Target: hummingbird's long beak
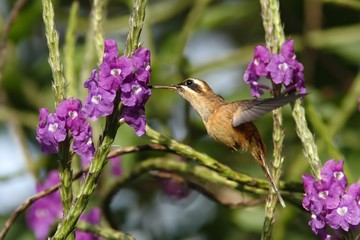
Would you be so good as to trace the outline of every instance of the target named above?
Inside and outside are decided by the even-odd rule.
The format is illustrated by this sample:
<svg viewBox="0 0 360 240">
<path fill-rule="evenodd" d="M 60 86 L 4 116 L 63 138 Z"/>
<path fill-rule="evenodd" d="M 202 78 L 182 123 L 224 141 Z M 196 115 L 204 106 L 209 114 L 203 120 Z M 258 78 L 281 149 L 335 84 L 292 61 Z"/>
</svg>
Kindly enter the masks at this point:
<svg viewBox="0 0 360 240">
<path fill-rule="evenodd" d="M 150 85 L 147 87 L 155 89 L 167 89 L 176 91 L 178 89 L 178 85 Z"/>
</svg>

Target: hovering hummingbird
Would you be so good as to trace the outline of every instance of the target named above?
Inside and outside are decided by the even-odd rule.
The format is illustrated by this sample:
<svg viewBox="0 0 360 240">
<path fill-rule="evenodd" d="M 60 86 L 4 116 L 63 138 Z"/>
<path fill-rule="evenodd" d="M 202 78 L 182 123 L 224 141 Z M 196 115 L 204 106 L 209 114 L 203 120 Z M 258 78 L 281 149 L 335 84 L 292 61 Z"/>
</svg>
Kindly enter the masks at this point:
<svg viewBox="0 0 360 240">
<path fill-rule="evenodd" d="M 280 97 L 264 99 L 240 100 L 232 102 L 227 102 L 220 96 L 215 93 L 205 81 L 193 78 L 188 78 L 180 83 L 173 85 L 152 85 L 151 88 L 158 89 L 169 89 L 175 91 L 186 100 L 190 103 L 202 119 L 206 128 L 208 134 L 217 141 L 236 151 L 241 150 L 249 151 L 257 162 L 261 167 L 275 192 L 282 206 L 285 207 L 285 203 L 271 175 L 266 163 L 265 145 L 256 127 L 252 121 L 267 113 L 299 98 L 305 96 L 305 94 L 292 95 Z"/>
</svg>

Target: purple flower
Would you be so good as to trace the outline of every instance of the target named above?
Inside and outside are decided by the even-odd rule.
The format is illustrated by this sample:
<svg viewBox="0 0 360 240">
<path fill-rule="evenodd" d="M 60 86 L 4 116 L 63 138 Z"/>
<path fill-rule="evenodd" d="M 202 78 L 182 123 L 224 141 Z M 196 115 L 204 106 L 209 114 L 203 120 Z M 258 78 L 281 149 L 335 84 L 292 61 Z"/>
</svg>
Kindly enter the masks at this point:
<svg viewBox="0 0 360 240">
<path fill-rule="evenodd" d="M 112 114 L 114 110 L 114 100 L 117 95 L 122 102 L 124 109 L 121 118 L 133 128 L 139 136 L 145 134 L 145 126 L 146 122 L 144 106 L 151 94 L 151 92 L 147 85 L 150 80 L 150 51 L 144 48 L 140 48 L 135 51 L 131 58 L 123 56 L 118 57 L 118 49 L 115 40 L 106 40 L 104 43 L 105 47 L 103 60 L 98 70 L 93 70 L 88 80 L 84 83 L 84 87 L 88 89 L 88 93 L 83 108 L 80 99 L 69 98 L 65 100 L 58 105 L 55 115 L 44 108 L 40 109 L 39 123 L 37 129 L 37 138 L 44 153 L 55 153 L 59 152 L 59 143 L 66 139 L 69 130 L 73 135 L 69 135 L 69 140 L 73 139 L 73 151 L 81 157 L 83 164 L 89 163 L 92 159 L 94 155 L 94 148 L 92 140 L 92 130 L 87 120 L 87 117 L 94 121 L 103 116 L 108 116 Z"/>
<path fill-rule="evenodd" d="M 86 118 L 84 114 L 81 110 L 82 109 L 82 105 L 81 100 L 77 99 L 70 98 L 63 101 L 57 106 L 56 113 L 59 119 L 65 120 L 67 128 L 74 134 L 72 135 L 78 135 L 81 130 L 82 132 L 83 128 L 84 122 L 86 122 Z"/>
<path fill-rule="evenodd" d="M 147 85 L 150 80 L 150 74 L 151 70 L 150 63 L 150 51 L 144 48 L 138 48 L 134 53 L 131 58 L 134 65 L 135 70 L 135 74 L 129 76 L 123 80 L 121 87 L 121 100 L 124 105 L 129 107 L 138 106 L 143 106 L 146 102 L 151 94 L 151 92 Z"/>
<path fill-rule="evenodd" d="M 337 208 L 332 210 L 328 215 L 327 213 L 326 219 L 329 226 L 334 229 L 338 229 L 340 226 L 343 230 L 348 231 L 350 226 L 351 225 L 358 225 L 360 222 L 360 208 L 358 203 L 355 199 L 355 195 L 354 197 L 351 193 L 349 194 L 347 193 L 342 196 L 341 201 Z"/>
<path fill-rule="evenodd" d="M 346 194 L 352 196 L 352 198 L 356 201 L 358 206 L 360 207 L 360 183 L 353 183 L 355 184 L 351 184 L 348 188 Z"/>
<path fill-rule="evenodd" d="M 340 202 L 340 198 L 344 190 L 343 188 L 334 182 L 327 182 L 321 181 L 319 182 L 315 182 L 314 184 L 315 190 L 316 188 L 317 198 L 313 200 L 318 202 L 318 203 L 323 205 L 325 210 L 326 208 L 327 210 L 336 208 L 339 204 Z"/>
<path fill-rule="evenodd" d="M 57 219 L 61 219 L 63 217 L 61 200 L 59 190 L 54 192 L 34 202 L 34 203 L 29 209 L 26 214 L 26 218 L 28 226 L 34 231 L 37 240 L 43 240 L 47 239 L 50 229 Z M 57 170 L 52 170 L 48 175 L 44 182 L 41 185 L 40 183 L 36 185 L 36 191 L 40 192 L 47 189 L 60 182 L 59 174 Z M 100 222 L 100 209 L 94 208 L 88 213 L 84 213 L 80 218 L 80 220 L 86 221 L 94 224 Z M 87 233 L 76 231 L 76 239 L 87 240 L 98 239 Z"/>
<path fill-rule="evenodd" d="M 104 41 L 104 52 L 103 61 L 111 61 L 116 58 L 117 58 L 118 54 L 118 47 L 116 41 L 111 39 L 108 39 Z"/>
<path fill-rule="evenodd" d="M 296 89 L 300 93 L 306 93 L 306 89 L 304 84 L 303 65 L 296 60 L 293 44 L 293 40 L 289 39 L 283 43 L 280 54 L 271 54 L 269 50 L 265 47 L 260 45 L 255 48 L 254 54 L 254 58 L 248 66 L 244 74 L 244 82 L 250 84 L 251 90 L 251 94 L 255 97 L 260 97 L 264 93 L 262 89 L 270 90 L 270 87 L 264 84 L 258 82 L 261 77 L 265 77 L 271 80 L 275 84 L 282 84 L 286 87 L 285 92 L 287 92 Z"/>
<path fill-rule="evenodd" d="M 47 239 L 48 234 L 49 230 L 56 219 L 62 218 L 62 207 L 59 190 L 52 193 L 36 201 L 26 213 L 26 218 L 28 226 L 34 231 L 35 235 L 38 240 L 43 240 Z M 54 170 L 49 173 L 43 184 L 37 184 L 36 188 L 37 192 L 42 191 L 60 182 L 59 175 L 57 171 Z"/>
<path fill-rule="evenodd" d="M 85 121 L 85 126 L 83 131 L 79 132 L 79 134 L 77 135 L 73 135 L 74 140 L 73 145 L 73 151 L 79 155 L 82 163 L 82 166 L 85 166 L 91 162 L 94 156 L 95 150 L 94 145 L 92 139 L 92 129 L 89 123 Z"/>
<path fill-rule="evenodd" d="M 58 118 L 56 114 L 52 113 L 49 114 L 48 109 L 42 107 L 39 111 L 39 123 L 37 129 L 37 139 L 41 146 L 41 150 L 45 153 L 57 153 L 59 150 L 59 143 L 65 140 L 67 135 L 67 131 L 65 127 L 66 123 L 65 121 Z"/>
<path fill-rule="evenodd" d="M 190 190 L 187 185 L 182 181 L 175 179 L 170 179 L 172 178 L 168 179 L 161 179 L 160 182 L 162 189 L 165 193 L 166 194 L 170 196 L 175 198 L 180 199 L 184 198 L 188 196 L 190 192 Z"/>
<path fill-rule="evenodd" d="M 303 65 L 296 60 L 296 55 L 295 55 L 293 43 L 294 43 L 293 39 L 289 39 L 284 42 L 281 48 L 281 54 L 273 54 L 269 63 L 266 68 L 269 73 L 272 80 L 275 84 L 279 84 L 283 83 L 285 86 L 289 86 L 291 83 L 295 83 L 302 80 L 302 75 L 295 75 L 299 72 L 303 73 Z"/>
<path fill-rule="evenodd" d="M 304 78 L 303 69 L 294 73 L 294 81 L 293 85 L 288 87 L 289 92 L 291 89 L 296 88 L 299 93 L 304 94 L 308 91 L 307 90 L 305 86 L 305 82 Z"/>
<path fill-rule="evenodd" d="M 114 176 L 119 177 L 122 175 L 121 160 L 120 156 L 116 156 L 116 157 L 111 158 L 109 162 L 110 162 L 112 174 L 114 174 Z"/>
<path fill-rule="evenodd" d="M 115 97 L 115 92 L 105 90 L 98 86 L 98 75 L 96 71 L 97 70 L 93 70 L 90 78 L 86 81 L 84 85 L 88 90 L 88 95 L 85 101 L 83 110 L 86 116 L 90 118 L 91 120 L 95 121 L 102 116 L 106 116 L 110 115 L 113 111 L 114 106 L 113 102 Z"/>
<path fill-rule="evenodd" d="M 331 235 L 327 233 L 326 229 L 324 227 L 323 229 L 319 229 L 317 235 L 318 235 L 320 239 L 325 240 L 334 240 L 341 239 L 341 234 L 338 238 L 336 235 L 336 234 Z"/>
<path fill-rule="evenodd" d="M 302 202 L 303 207 L 307 210 L 314 213 L 319 214 L 323 211 L 323 202 L 319 199 L 319 195 L 317 189 L 315 188 L 316 178 L 311 175 L 307 174 L 303 174 L 302 178 L 304 183 L 305 196 Z"/>
<path fill-rule="evenodd" d="M 151 95 L 151 92 L 146 83 L 137 79 L 132 77 L 129 77 L 124 80 L 122 85 L 121 86 L 122 93 L 121 94 L 121 100 L 125 107 L 126 106 L 130 107 L 137 106 L 143 106 Z"/>
<path fill-rule="evenodd" d="M 260 45 L 255 48 L 254 54 L 254 58 L 250 63 L 247 68 L 245 72 L 244 79 L 246 83 L 248 83 L 252 81 L 257 81 L 260 77 L 264 77 L 267 76 L 268 72 L 267 73 L 266 67 L 270 61 L 271 57 L 271 53 L 270 52 L 266 47 Z"/>
<path fill-rule="evenodd" d="M 302 177 L 304 184 L 305 196 L 302 203 L 304 208 L 310 212 L 311 212 L 311 219 L 309 223 L 314 233 L 326 239 L 330 236 L 326 232 L 326 226 L 336 230 L 342 228 L 345 232 L 356 228 L 360 223 L 360 184 L 353 184 L 349 186 L 346 192 L 347 180 L 343 170 L 343 160 L 336 162 L 333 160 L 328 160 L 321 169 L 321 179 L 317 180 L 312 175 L 304 174 Z"/>
<path fill-rule="evenodd" d="M 244 74 L 244 82 L 250 84 L 251 90 L 251 94 L 255 97 L 260 97 L 264 92 L 260 89 L 262 88 L 269 89 L 269 87 L 263 84 L 259 84 L 258 81 L 261 77 L 266 77 L 268 74 L 266 70 L 266 67 L 270 60 L 271 54 L 269 50 L 265 47 L 260 45 L 255 48 L 254 54 L 254 58 L 250 63 L 247 68 Z"/>
<path fill-rule="evenodd" d="M 90 212 L 86 213 L 84 213 L 80 216 L 80 220 L 83 221 L 90 222 L 88 223 L 95 224 L 100 222 L 100 220 L 101 210 L 98 208 L 93 208 Z M 77 230 L 76 233 L 76 239 L 79 240 L 96 240 L 101 238 L 96 237 L 89 233 L 84 232 Z"/>
<path fill-rule="evenodd" d="M 302 202 L 303 207 L 307 210 L 309 211 L 310 209 L 311 199 L 315 194 L 316 196 L 316 190 L 314 186 L 315 181 L 316 181 L 315 177 L 309 174 L 303 174 L 302 176 L 303 184 L 305 192 L 305 196 Z"/>
<path fill-rule="evenodd" d="M 347 179 L 343 171 L 343 166 L 344 160 L 339 160 L 337 164 L 335 160 L 328 160 L 324 165 L 321 170 L 321 173 L 322 181 L 329 182 L 334 181 L 339 184 L 342 188 L 343 190 L 346 188 L 347 184 Z"/>
<path fill-rule="evenodd" d="M 149 50 L 145 48 L 138 48 L 133 54 L 131 57 L 131 58 L 133 61 L 134 66 L 138 69 L 139 68 L 149 68 L 150 66 L 150 56 L 151 54 Z"/>
<path fill-rule="evenodd" d="M 47 118 L 49 114 L 49 110 L 46 108 L 40 108 L 39 111 L 39 122 L 38 126 L 39 128 L 43 128 L 46 127 L 47 123 Z"/>
<path fill-rule="evenodd" d="M 150 65 L 150 52 L 148 49 L 144 48 L 138 48 L 133 54 L 131 58 L 133 62 L 133 64 L 135 68 L 135 78 L 139 81 L 144 83 L 145 85 L 149 83 L 150 79 L 151 66 Z"/>
<path fill-rule="evenodd" d="M 281 55 L 274 54 L 272 57 L 270 62 L 267 67 L 267 71 L 269 71 L 272 80 L 275 84 L 279 84 L 283 83 L 285 85 L 289 85 L 291 82 L 293 78 L 293 70 L 289 64 L 283 56 Z"/>
<path fill-rule="evenodd" d="M 123 79 L 124 79 L 132 73 L 134 69 L 133 66 L 131 59 L 128 58 L 124 56 L 120 56 L 122 57 L 112 59 L 106 58 L 104 58 L 104 60 L 101 64 L 99 68 L 99 86 L 103 89 L 110 91 L 117 91 L 122 83 Z"/>
<path fill-rule="evenodd" d="M 325 229 L 325 216 L 322 214 L 318 214 L 312 213 L 311 216 L 311 221 L 310 219 L 309 224 L 312 230 L 315 234 L 319 234 L 321 232 Z"/>
<path fill-rule="evenodd" d="M 131 57 L 135 70 L 134 74 L 129 76 L 123 80 L 121 87 L 121 100 L 124 106 L 121 118 L 123 118 L 126 123 L 135 129 L 137 135 L 140 136 L 144 134 L 146 130 L 145 128 L 146 124 L 145 108 L 144 106 L 151 94 L 151 92 L 147 85 L 150 80 L 150 74 L 151 70 L 150 63 L 150 51 L 144 48 L 138 48 Z"/>
<path fill-rule="evenodd" d="M 146 131 L 146 120 L 145 111 L 144 107 L 138 106 L 134 107 L 124 107 L 122 117 L 126 123 L 130 126 L 135 129 L 135 131 L 138 136 L 142 136 Z"/>
<path fill-rule="evenodd" d="M 82 104 L 80 100 L 78 99 L 69 98 L 61 102 L 57 107 L 56 112 L 57 116 L 63 120 L 67 120 L 66 121 L 68 127 L 71 126 L 72 121 L 74 121 L 79 115 L 79 113 L 82 107 Z"/>
</svg>

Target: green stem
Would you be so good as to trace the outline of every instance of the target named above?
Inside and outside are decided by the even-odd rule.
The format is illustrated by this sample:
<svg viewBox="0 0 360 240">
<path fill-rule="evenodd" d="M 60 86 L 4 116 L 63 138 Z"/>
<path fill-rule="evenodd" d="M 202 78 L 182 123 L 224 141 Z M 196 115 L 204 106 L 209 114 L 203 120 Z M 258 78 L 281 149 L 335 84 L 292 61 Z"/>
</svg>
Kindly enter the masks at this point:
<svg viewBox="0 0 360 240">
<path fill-rule="evenodd" d="M 264 194 L 268 189 L 268 184 L 266 180 L 255 179 L 240 173 L 233 173 L 238 175 L 237 179 L 225 172 L 215 171 L 206 166 L 200 165 L 193 162 L 175 160 L 167 158 L 152 158 L 137 163 L 130 173 L 126 174 L 114 183 L 103 202 L 103 207 L 105 215 L 111 222 L 110 205 L 112 197 L 124 186 L 136 180 L 141 176 L 152 171 L 171 172 L 178 174 L 184 177 L 188 183 L 194 183 L 195 185 L 199 182 L 211 183 L 218 187 L 225 187 L 236 190 L 249 192 L 255 194 Z M 284 187 L 290 192 L 285 192 L 284 197 L 291 202 L 298 206 L 301 206 L 302 184 L 294 183 L 287 183 Z M 181 144 L 173 141 L 168 147 L 173 149 L 177 149 L 178 154 L 189 157 L 189 153 L 192 152 L 191 156 L 201 163 L 209 161 L 209 159 L 203 159 L 208 158 L 192 149 L 188 149 L 184 150 L 183 146 L 176 146 Z M 151 136 L 155 136 L 156 132 L 148 129 Z M 195 157 L 201 157 L 198 159 Z"/>
<path fill-rule="evenodd" d="M 147 126 L 146 130 L 146 134 L 151 138 L 153 142 L 163 145 L 167 146 L 171 150 L 189 159 L 191 159 L 208 168 L 211 169 L 230 180 L 238 182 L 245 183 L 250 187 L 254 187 L 262 189 L 269 189 L 270 186 L 267 180 L 256 180 L 255 182 L 253 178 L 245 174 L 239 173 L 234 171 L 230 168 L 224 165 L 207 155 L 199 152 L 195 150 L 189 146 L 178 142 L 159 133 L 153 129 Z M 289 185 L 283 182 L 279 183 L 279 188 L 280 188 L 286 191 L 296 191 L 297 188 L 293 188 Z M 243 190 L 247 191 L 245 186 Z"/>
<path fill-rule="evenodd" d="M 59 103 L 65 99 L 66 82 L 64 76 L 63 71 L 63 67 L 61 63 L 59 48 L 59 37 L 57 32 L 55 28 L 54 17 L 54 11 L 53 6 L 51 0 L 42 0 L 43 8 L 43 18 L 45 26 L 45 30 L 47 41 L 49 52 L 49 58 L 48 60 L 52 71 L 53 79 L 53 88 L 55 99 L 55 105 L 59 104 Z"/>
<path fill-rule="evenodd" d="M 113 129 L 114 133 L 110 135 L 105 135 L 100 144 L 98 148 L 94 158 L 92 162 L 88 173 L 83 183 L 80 188 L 80 192 L 76 200 L 72 206 L 68 214 L 62 221 L 59 225 L 52 239 L 65 239 L 71 232 L 75 230 L 75 226 L 81 214 L 85 208 L 92 194 L 95 190 L 97 185 L 97 181 L 107 161 L 107 155 L 114 139 L 115 135 L 116 129 Z"/>
<path fill-rule="evenodd" d="M 278 0 L 260 0 L 264 30 L 265 30 L 265 36 L 266 44 L 272 53 L 278 53 L 281 46 L 285 39 L 284 32 L 281 23 L 279 4 Z M 281 176 L 283 160 L 282 153 L 282 146 L 285 135 L 283 129 L 283 124 L 282 109 L 280 108 L 273 111 L 273 142 L 274 146 L 272 166 L 272 173 L 275 184 L 277 185 Z M 271 239 L 274 220 L 274 214 L 277 202 L 277 198 L 273 189 L 270 190 L 265 206 L 265 217 L 262 234 L 262 239 Z M 281 85 L 274 85 L 274 97 L 277 97 L 281 91 Z"/>
<path fill-rule="evenodd" d="M 54 11 L 53 6 L 51 0 L 42 0 L 43 8 L 43 18 L 45 26 L 47 41 L 49 52 L 49 63 L 52 71 L 53 79 L 53 88 L 55 99 L 55 105 L 57 105 L 61 102 L 66 98 L 66 83 L 63 72 L 59 49 L 59 37 L 55 27 L 54 20 Z M 71 162 L 70 145 L 70 141 L 67 137 L 64 142 L 60 143 L 59 150 L 59 170 L 60 180 L 62 184 L 60 191 L 61 198 L 62 202 L 64 218 L 68 216 L 72 203 L 73 198 L 72 185 L 72 175 Z M 74 239 L 75 235 L 71 234 L 68 239 Z M 70 231 L 68 234 L 72 233 Z"/>
<path fill-rule="evenodd" d="M 260 0 L 262 14 L 263 24 L 265 32 L 265 34 L 266 46 L 270 49 L 272 53 L 277 53 L 281 47 L 281 46 L 285 39 L 285 37 L 281 22 L 280 11 L 279 3 L 278 0 Z"/>
<path fill-rule="evenodd" d="M 124 55 L 128 57 L 131 56 L 134 51 L 139 47 L 140 47 L 139 38 L 143 27 L 145 16 L 145 9 L 147 4 L 147 0 L 135 0 L 133 7 L 132 13 L 129 19 L 129 32 L 127 36 L 125 49 L 124 54 Z"/>
<path fill-rule="evenodd" d="M 94 0 L 93 5 L 93 10 L 91 14 L 92 18 L 92 22 L 95 38 L 95 48 L 96 48 L 98 64 L 100 64 L 102 60 L 103 55 L 104 43 L 103 32 L 104 10 L 107 1 L 105 0 Z"/>
<path fill-rule="evenodd" d="M 92 233 L 90 234 L 103 238 L 101 239 L 112 240 L 135 240 L 135 238 L 129 234 L 118 231 L 113 230 L 113 229 L 93 224 L 91 224 L 87 222 L 79 221 L 77 224 L 76 228 L 82 231 Z"/>
<path fill-rule="evenodd" d="M 118 121 L 120 114 L 119 108 L 115 107 L 116 111 L 106 118 L 106 124 L 103 136 L 99 141 L 99 146 L 96 151 L 94 158 L 90 165 L 88 174 L 80 188 L 80 192 L 69 213 L 62 221 L 59 225 L 52 239 L 63 240 L 75 229 L 75 226 L 81 214 L 84 210 L 91 196 L 95 190 L 97 185 L 97 181 L 101 173 L 107 162 L 107 155 L 115 138 L 116 132 L 119 126 Z M 134 3 L 134 7 L 129 22 L 129 32 L 126 44 L 126 55 L 129 56 L 134 52 L 139 45 L 138 44 L 145 13 L 146 0 L 136 0 Z M 120 101 L 118 95 L 114 102 L 117 107 Z"/>
<path fill-rule="evenodd" d="M 321 162 L 318 156 L 317 147 L 315 143 L 313 135 L 308 128 L 307 123 L 305 117 L 305 111 L 303 107 L 301 105 L 301 100 L 296 100 L 294 105 L 292 114 L 296 123 L 296 127 L 297 133 L 303 145 L 305 158 L 306 158 L 309 163 L 312 173 L 315 177 L 319 179 L 321 178 L 320 173 L 321 166 Z"/>
</svg>

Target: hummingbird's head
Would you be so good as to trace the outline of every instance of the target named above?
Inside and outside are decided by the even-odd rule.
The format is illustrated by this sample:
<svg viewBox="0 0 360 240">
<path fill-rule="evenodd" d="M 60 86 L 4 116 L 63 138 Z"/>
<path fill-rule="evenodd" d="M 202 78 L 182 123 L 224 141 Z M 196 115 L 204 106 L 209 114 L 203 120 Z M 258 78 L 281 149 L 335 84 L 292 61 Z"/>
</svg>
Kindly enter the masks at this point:
<svg viewBox="0 0 360 240">
<path fill-rule="evenodd" d="M 176 85 L 176 92 L 185 99 L 190 102 L 194 101 L 198 101 L 202 98 L 207 96 L 210 94 L 214 94 L 212 90 L 206 82 L 195 78 L 189 78 Z"/>
<path fill-rule="evenodd" d="M 209 86 L 205 81 L 194 78 L 188 78 L 178 84 L 170 85 L 152 85 L 151 88 L 158 89 L 167 89 L 175 91 L 181 96 L 189 102 L 196 101 L 210 94 L 214 94 L 212 90 Z"/>
<path fill-rule="evenodd" d="M 154 85 L 149 87 L 156 89 L 156 88 L 161 89 L 167 89 L 175 91 L 192 105 L 195 110 L 196 110 L 205 122 L 208 118 L 216 108 L 225 103 L 224 99 L 219 96 L 220 95 L 215 94 L 208 84 L 204 81 L 194 78 L 188 78 L 178 84 L 172 85 Z"/>
</svg>

